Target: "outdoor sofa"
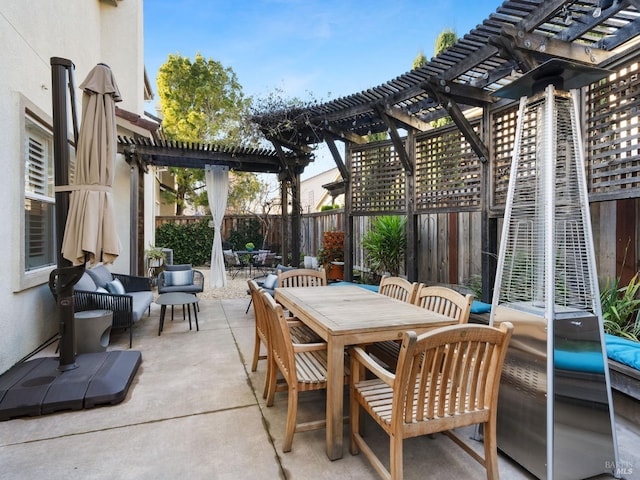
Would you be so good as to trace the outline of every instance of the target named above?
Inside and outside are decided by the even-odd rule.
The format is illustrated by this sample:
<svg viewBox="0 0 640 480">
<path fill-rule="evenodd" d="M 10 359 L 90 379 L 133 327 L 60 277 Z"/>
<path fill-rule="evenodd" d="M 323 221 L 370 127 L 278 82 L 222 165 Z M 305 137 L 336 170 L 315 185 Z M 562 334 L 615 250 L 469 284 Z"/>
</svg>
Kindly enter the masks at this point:
<svg viewBox="0 0 640 480">
<path fill-rule="evenodd" d="M 150 306 L 154 299 L 150 278 L 111 273 L 104 265 L 99 265 L 91 269 L 87 269 L 74 288 L 74 300 L 76 312 L 91 310 L 109 310 L 113 312 L 112 328 L 122 328 L 129 329 L 130 349 L 132 345 L 132 327 L 134 323 L 140 320 L 145 311 L 150 311 Z"/>
</svg>

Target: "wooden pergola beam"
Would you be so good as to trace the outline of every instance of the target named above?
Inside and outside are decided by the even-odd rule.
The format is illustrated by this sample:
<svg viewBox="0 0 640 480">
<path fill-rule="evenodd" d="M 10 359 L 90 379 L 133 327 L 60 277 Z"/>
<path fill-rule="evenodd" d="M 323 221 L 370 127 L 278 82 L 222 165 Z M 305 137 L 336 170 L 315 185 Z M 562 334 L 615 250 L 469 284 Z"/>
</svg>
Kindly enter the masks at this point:
<svg viewBox="0 0 640 480">
<path fill-rule="evenodd" d="M 518 49 L 550 58 L 554 58 L 558 57 L 582 63 L 596 65 L 600 64 L 612 56 L 612 53 L 597 48 L 587 47 L 571 42 L 555 39 L 541 34 L 524 32 L 513 27 L 504 27 L 501 34 L 507 39 L 508 44 Z"/>
<path fill-rule="evenodd" d="M 389 117 L 392 118 L 406 127 L 410 129 L 414 129 L 423 132 L 429 129 L 430 127 L 429 123 L 422 120 L 416 117 L 411 115 L 405 111 L 397 107 L 386 106 L 384 109 L 384 113 Z"/>
<path fill-rule="evenodd" d="M 399 157 L 408 175 L 414 175 L 414 168 L 404 143 L 398 132 L 397 128 L 393 119 L 390 118 L 385 112 L 384 107 L 378 105 L 374 107 L 382 120 L 388 127 L 390 136 Z"/>
<path fill-rule="evenodd" d="M 458 128 L 459 128 L 482 163 L 488 162 L 489 157 L 489 151 L 486 145 L 474 130 L 460 108 L 454 100 L 450 98 L 440 89 L 440 85 L 435 82 L 430 82 L 424 87 L 428 87 L 430 94 L 434 95 L 449 114 Z"/>
<path fill-rule="evenodd" d="M 329 136 L 325 136 L 325 141 L 330 151 L 338 169 L 342 177 L 343 181 L 349 181 L 349 173 L 342 158 L 333 138 Z"/>
</svg>

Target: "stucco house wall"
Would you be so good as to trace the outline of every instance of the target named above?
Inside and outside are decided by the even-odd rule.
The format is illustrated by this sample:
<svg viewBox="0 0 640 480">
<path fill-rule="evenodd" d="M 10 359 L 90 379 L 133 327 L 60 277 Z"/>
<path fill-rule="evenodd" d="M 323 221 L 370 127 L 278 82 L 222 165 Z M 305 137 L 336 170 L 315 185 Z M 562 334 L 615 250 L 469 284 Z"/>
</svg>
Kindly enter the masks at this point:
<svg viewBox="0 0 640 480">
<path fill-rule="evenodd" d="M 3 187 L 0 191 L 0 243 L 3 247 L 0 257 L 0 303 L 3 311 L 0 321 L 0 374 L 56 334 L 58 327 L 54 301 L 46 283 L 52 267 L 26 273 L 24 264 L 25 107 L 34 112 L 44 125 L 51 126 L 52 97 L 50 57 L 64 57 L 74 62 L 76 87 L 82 82 L 91 68 L 101 61 L 110 65 L 116 77 L 123 99 L 117 106 L 142 115 L 144 108 L 144 85 L 142 0 L 120 0 L 113 2 L 94 0 L 21 0 L 0 2 L 0 62 L 3 66 L 0 81 L 0 158 L 3 176 Z M 121 256 L 113 266 L 113 271 L 129 272 L 129 227 L 130 170 L 123 157 L 118 155 L 114 190 L 119 235 L 122 246 Z M 81 91 L 76 89 L 76 102 L 79 117 L 81 106 Z"/>
</svg>

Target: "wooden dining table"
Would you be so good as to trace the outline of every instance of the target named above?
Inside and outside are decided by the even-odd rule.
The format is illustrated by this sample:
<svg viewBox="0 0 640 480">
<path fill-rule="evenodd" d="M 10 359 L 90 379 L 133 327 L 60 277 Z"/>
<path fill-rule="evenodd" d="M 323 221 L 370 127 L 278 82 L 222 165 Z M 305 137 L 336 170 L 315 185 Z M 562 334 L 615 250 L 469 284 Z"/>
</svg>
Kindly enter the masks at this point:
<svg viewBox="0 0 640 480">
<path fill-rule="evenodd" d="M 328 372 L 326 416 L 326 452 L 331 461 L 343 457 L 343 392 L 344 360 L 345 350 L 347 346 L 401 338 L 404 331 L 412 330 L 419 334 L 440 326 L 452 325 L 456 322 L 450 318 L 430 311 L 377 293 L 357 286 L 326 286 L 314 287 L 276 288 L 275 293 L 275 300 L 297 317 L 327 342 Z"/>
</svg>

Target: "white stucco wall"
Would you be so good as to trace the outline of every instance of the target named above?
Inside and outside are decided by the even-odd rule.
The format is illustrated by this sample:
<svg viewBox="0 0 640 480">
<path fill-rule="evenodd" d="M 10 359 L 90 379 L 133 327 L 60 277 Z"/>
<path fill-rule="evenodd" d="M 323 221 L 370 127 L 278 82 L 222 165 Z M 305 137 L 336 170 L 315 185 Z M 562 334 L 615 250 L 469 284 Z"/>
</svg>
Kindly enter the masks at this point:
<svg viewBox="0 0 640 480">
<path fill-rule="evenodd" d="M 51 123 L 52 96 L 50 58 L 55 56 L 70 59 L 75 65 L 75 82 L 78 86 L 97 62 L 104 62 L 112 67 L 124 101 L 120 105 L 127 110 L 142 114 L 144 106 L 143 91 L 142 0 L 121 0 L 117 7 L 95 0 L 22 0 L 0 2 L 0 63 L 3 67 L 0 82 L 0 160 L 4 182 L 0 194 L 0 239 L 4 253 L 0 255 L 0 271 L 3 277 L 0 283 L 0 304 L 4 308 L 0 320 L 0 374 L 56 333 L 58 328 L 54 301 L 45 282 L 50 269 L 31 277 L 32 286 L 25 288 L 23 272 L 24 186 L 24 163 L 23 138 L 24 106 L 29 105 L 41 114 L 47 123 Z M 125 272 L 129 271 L 129 167 L 119 156 L 114 191 L 119 219 L 119 233 L 123 247 L 122 256 L 112 270 Z M 76 90 L 78 115 L 81 107 L 81 91 Z"/>
</svg>

